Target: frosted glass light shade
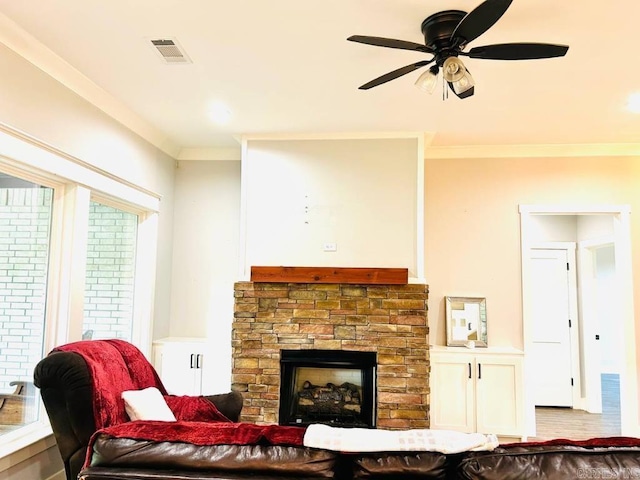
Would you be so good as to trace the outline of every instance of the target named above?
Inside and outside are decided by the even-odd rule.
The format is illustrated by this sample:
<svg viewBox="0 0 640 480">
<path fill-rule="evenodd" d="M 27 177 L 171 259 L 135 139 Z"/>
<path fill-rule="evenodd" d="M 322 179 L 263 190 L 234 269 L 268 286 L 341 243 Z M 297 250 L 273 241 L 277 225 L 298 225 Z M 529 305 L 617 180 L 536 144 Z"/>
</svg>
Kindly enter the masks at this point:
<svg viewBox="0 0 640 480">
<path fill-rule="evenodd" d="M 432 94 L 435 89 L 437 82 L 438 77 L 437 70 L 434 72 L 430 69 L 421 74 L 416 81 L 414 85 L 419 89 L 427 93 Z"/>
<path fill-rule="evenodd" d="M 463 66 L 464 70 L 463 75 L 456 81 L 451 82 L 454 90 L 457 95 L 459 95 L 474 87 L 474 81 L 469 72 Z"/>
<path fill-rule="evenodd" d="M 447 82 L 456 82 L 465 75 L 466 69 L 463 63 L 458 57 L 453 56 L 446 59 L 443 64 L 443 73 L 444 77 Z"/>
</svg>

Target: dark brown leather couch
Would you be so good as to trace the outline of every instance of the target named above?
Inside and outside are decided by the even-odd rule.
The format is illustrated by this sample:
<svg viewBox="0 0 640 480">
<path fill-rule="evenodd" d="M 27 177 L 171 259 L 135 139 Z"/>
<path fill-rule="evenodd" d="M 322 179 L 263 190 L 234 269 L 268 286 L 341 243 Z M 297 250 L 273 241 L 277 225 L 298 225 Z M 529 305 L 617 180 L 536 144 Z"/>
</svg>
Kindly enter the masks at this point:
<svg viewBox="0 0 640 480">
<path fill-rule="evenodd" d="M 491 452 L 466 453 L 456 468 L 457 474 L 456 478 L 463 480 L 509 480 L 532 479 L 558 480 L 581 479 L 640 479 L 640 439 L 624 438 L 611 438 L 580 442 L 562 441 L 551 441 L 541 445 L 517 444 L 497 448 Z"/>
<path fill-rule="evenodd" d="M 295 447 L 265 447 L 233 446 L 209 448 L 166 445 L 140 453 L 146 446 L 135 442 L 126 446 L 113 444 L 114 439 L 104 439 L 99 449 L 101 458 L 96 463 L 100 465 L 87 468 L 79 475 L 82 480 L 168 479 L 173 480 L 193 479 L 226 480 L 253 479 L 265 480 L 374 479 L 378 480 L 427 479 L 450 480 L 518 480 L 629 479 L 640 478 L 640 446 L 589 447 L 568 445 L 513 446 L 499 447 L 491 452 L 469 452 L 452 455 L 429 452 L 347 454 Z M 131 458 L 120 454 L 127 449 Z"/>
<path fill-rule="evenodd" d="M 579 479 L 627 479 L 640 478 L 640 439 L 602 439 L 591 446 L 562 442 L 546 445 L 518 444 L 500 447 L 490 452 L 468 452 L 448 456 L 435 452 L 396 452 L 348 454 L 314 448 L 276 445 L 205 445 L 111 437 L 98 432 L 93 444 L 92 455 L 87 467 L 83 469 L 89 440 L 96 431 L 92 407 L 93 387 L 87 364 L 81 356 L 72 352 L 53 352 L 38 364 L 34 373 L 34 383 L 38 387 L 47 410 L 65 467 L 67 480 L 195 480 L 287 480 L 352 479 L 401 480 L 436 479 L 440 480 Z M 208 397 L 224 415 L 233 421 L 239 421 L 242 407 L 242 396 L 232 392 Z"/>
</svg>

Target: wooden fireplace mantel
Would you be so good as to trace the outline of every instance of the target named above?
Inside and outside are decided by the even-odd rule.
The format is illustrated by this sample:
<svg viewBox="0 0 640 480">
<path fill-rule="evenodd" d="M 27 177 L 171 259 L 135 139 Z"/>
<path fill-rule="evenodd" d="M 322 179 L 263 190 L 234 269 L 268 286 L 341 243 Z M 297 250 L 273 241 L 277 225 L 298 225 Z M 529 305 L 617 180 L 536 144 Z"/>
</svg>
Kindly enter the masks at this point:
<svg viewBox="0 0 640 480">
<path fill-rule="evenodd" d="M 404 268 L 353 268 L 331 267 L 296 267 L 274 266 L 251 266 L 251 282 L 313 283 L 361 284 L 378 285 L 404 285 L 408 283 L 408 269 Z"/>
</svg>

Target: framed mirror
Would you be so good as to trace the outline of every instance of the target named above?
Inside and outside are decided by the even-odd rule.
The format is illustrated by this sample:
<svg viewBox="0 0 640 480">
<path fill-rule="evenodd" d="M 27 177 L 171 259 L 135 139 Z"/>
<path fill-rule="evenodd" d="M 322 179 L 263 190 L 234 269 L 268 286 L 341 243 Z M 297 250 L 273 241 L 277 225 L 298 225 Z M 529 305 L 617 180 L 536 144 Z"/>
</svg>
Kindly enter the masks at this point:
<svg viewBox="0 0 640 480">
<path fill-rule="evenodd" d="M 445 296 L 446 316 L 447 346 L 487 347 L 487 329 L 486 298 L 462 297 L 457 297 Z"/>
</svg>

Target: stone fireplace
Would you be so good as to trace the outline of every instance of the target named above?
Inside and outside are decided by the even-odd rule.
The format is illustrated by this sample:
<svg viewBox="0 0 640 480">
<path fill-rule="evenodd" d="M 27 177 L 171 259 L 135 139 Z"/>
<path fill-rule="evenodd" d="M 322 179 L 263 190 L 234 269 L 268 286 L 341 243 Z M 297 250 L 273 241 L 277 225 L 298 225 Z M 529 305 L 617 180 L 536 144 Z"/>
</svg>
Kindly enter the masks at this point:
<svg viewBox="0 0 640 480">
<path fill-rule="evenodd" d="M 245 403 L 242 414 L 243 421 L 265 424 L 279 423 L 282 379 L 281 360 L 283 351 L 310 350 L 357 352 L 374 352 L 377 363 L 374 369 L 375 403 L 372 409 L 376 417 L 373 424 L 381 429 L 429 428 L 429 364 L 427 310 L 428 286 L 421 284 L 387 285 L 369 285 L 328 283 L 237 282 L 235 286 L 234 320 L 232 330 L 232 388 L 243 393 Z"/>
</svg>

